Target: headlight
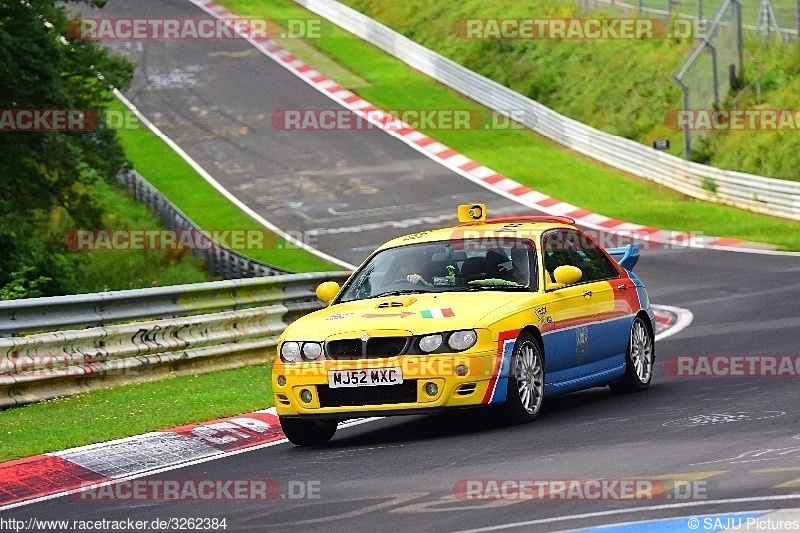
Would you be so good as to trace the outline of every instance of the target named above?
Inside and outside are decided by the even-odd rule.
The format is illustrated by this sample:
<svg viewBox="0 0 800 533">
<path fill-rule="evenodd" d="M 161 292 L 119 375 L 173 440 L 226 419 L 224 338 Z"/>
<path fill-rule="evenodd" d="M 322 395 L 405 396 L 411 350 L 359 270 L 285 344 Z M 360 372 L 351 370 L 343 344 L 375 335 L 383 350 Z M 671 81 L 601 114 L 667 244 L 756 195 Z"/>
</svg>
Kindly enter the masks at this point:
<svg viewBox="0 0 800 533">
<path fill-rule="evenodd" d="M 443 338 L 441 334 L 434 334 L 425 336 L 420 339 L 419 346 L 422 351 L 428 353 L 432 352 L 436 350 L 441 346 L 443 342 Z"/>
<path fill-rule="evenodd" d="M 316 342 L 300 342 L 290 341 L 284 343 L 281 347 L 281 359 L 285 362 L 297 362 L 301 360 L 311 361 L 315 361 L 320 359 L 323 353 L 322 343 Z"/>
<path fill-rule="evenodd" d="M 295 342 L 284 342 L 281 348 L 281 359 L 285 362 L 295 362 L 300 360 L 300 356 L 301 352 L 299 343 Z"/>
<path fill-rule="evenodd" d="M 302 352 L 303 358 L 307 360 L 312 361 L 319 359 L 322 354 L 322 344 L 315 342 L 307 342 L 302 344 Z"/>
<path fill-rule="evenodd" d="M 467 330 L 463 331 L 456 331 L 451 334 L 448 339 L 448 344 L 453 350 L 460 351 L 466 350 L 472 347 L 477 342 L 477 333 L 473 330 Z"/>
</svg>

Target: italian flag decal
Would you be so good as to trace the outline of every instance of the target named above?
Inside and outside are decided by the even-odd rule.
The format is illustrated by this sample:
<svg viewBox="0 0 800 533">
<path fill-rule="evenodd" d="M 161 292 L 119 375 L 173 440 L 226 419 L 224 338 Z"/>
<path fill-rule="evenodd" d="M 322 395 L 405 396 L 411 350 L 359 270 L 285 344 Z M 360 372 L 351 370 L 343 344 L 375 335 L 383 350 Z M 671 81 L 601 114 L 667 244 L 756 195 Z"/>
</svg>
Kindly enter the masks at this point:
<svg viewBox="0 0 800 533">
<path fill-rule="evenodd" d="M 453 309 L 447 308 L 445 309 L 437 309 L 425 310 L 421 311 L 422 318 L 435 318 L 454 317 Z"/>
</svg>

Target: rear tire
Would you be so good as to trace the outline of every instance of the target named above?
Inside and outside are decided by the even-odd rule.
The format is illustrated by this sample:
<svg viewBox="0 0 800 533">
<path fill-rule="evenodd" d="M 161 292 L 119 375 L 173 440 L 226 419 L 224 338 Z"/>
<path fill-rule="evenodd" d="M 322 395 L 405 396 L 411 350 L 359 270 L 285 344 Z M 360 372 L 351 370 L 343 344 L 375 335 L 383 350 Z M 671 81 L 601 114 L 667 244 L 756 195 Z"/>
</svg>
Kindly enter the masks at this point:
<svg viewBox="0 0 800 533">
<path fill-rule="evenodd" d="M 330 441 L 337 429 L 337 422 L 333 421 L 304 420 L 297 418 L 279 417 L 280 423 L 284 433 L 290 442 L 298 446 L 322 445 Z"/>
<path fill-rule="evenodd" d="M 505 413 L 512 423 L 524 423 L 534 421 L 538 416 L 542 407 L 544 391 L 544 363 L 540 346 L 535 336 L 527 332 L 523 332 L 517 339 L 514 346 L 508 383 L 506 400 L 503 406 Z"/>
<path fill-rule="evenodd" d="M 631 329 L 626 355 L 626 372 L 622 381 L 609 385 L 611 391 L 618 394 L 643 391 L 648 388 L 651 380 L 654 360 L 654 339 L 650 328 L 640 315 L 634 319 Z"/>
</svg>

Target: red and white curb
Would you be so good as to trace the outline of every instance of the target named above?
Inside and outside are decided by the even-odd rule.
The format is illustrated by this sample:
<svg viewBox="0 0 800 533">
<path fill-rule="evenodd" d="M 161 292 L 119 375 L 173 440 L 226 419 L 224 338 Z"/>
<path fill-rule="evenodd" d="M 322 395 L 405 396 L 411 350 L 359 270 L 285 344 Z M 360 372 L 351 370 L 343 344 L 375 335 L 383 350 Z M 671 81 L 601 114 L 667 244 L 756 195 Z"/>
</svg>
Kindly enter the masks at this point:
<svg viewBox="0 0 800 533">
<path fill-rule="evenodd" d="M 237 452 L 286 442 L 275 409 L 269 409 L 195 425 L 188 425 L 117 440 L 21 459 L 0 464 L 0 511 L 30 503 L 79 491 L 91 486 L 96 486 L 210 460 Z"/>
<path fill-rule="evenodd" d="M 655 340 L 661 340 L 677 333 L 681 331 L 690 325 L 694 318 L 693 313 L 687 309 L 671 306 L 650 304 L 655 316 Z"/>
<path fill-rule="evenodd" d="M 627 222 L 592 212 L 544 194 L 519 183 L 469 158 L 394 117 L 320 73 L 269 38 L 256 38 L 247 36 L 258 32 L 249 31 L 248 21 L 238 17 L 212 0 L 189 0 L 194 4 L 217 19 L 223 21 L 235 21 L 240 35 L 263 53 L 323 94 L 388 134 L 399 139 L 424 155 L 466 178 L 500 195 L 547 214 L 570 217 L 583 227 L 602 232 L 616 234 L 642 242 L 667 246 L 714 249 L 763 253 L 785 253 L 774 251 L 775 246 L 730 238 L 715 237 L 665 230 Z M 381 127 L 391 123 L 391 128 Z"/>
<path fill-rule="evenodd" d="M 101 443 L 0 463 L 0 511 L 107 485 L 156 474 L 288 442 L 283 433 L 274 407 L 267 409 L 198 424 L 192 424 Z M 377 418 L 360 418 L 346 421 L 338 426 L 342 428 L 363 424 Z"/>
</svg>

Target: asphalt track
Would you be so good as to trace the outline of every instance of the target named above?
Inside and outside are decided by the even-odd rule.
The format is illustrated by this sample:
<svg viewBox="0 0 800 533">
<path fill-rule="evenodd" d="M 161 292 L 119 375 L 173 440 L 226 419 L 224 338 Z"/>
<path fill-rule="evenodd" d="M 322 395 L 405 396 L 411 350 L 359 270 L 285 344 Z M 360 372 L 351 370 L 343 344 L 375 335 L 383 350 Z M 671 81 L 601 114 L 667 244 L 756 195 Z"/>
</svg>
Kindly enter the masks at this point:
<svg viewBox="0 0 800 533">
<path fill-rule="evenodd" d="M 389 237 L 407 234 L 417 229 L 451 225 L 455 220 L 455 204 L 482 201 L 489 204 L 493 213 L 517 214 L 530 210 L 463 179 L 455 179 L 451 172 L 380 131 L 281 131 L 272 126 L 271 116 L 278 111 L 304 109 L 343 109 L 241 39 L 208 41 L 198 40 L 143 42 L 109 41 L 108 46 L 123 53 L 139 65 L 133 85 L 126 94 L 142 112 L 241 201 L 291 234 L 307 234 L 316 229 L 326 229 L 325 237 L 307 237 L 308 243 L 347 262 L 357 263 Z M 112 1 L 100 13 L 105 17 L 165 18 L 210 17 L 186 0 L 127 2 Z"/>
<path fill-rule="evenodd" d="M 149 520 L 172 517 L 226 517 L 228 531 L 455 531 L 519 523 L 515 530 L 553 531 L 646 519 L 723 512 L 800 507 L 800 461 L 800 404 L 797 377 L 706 378 L 670 375 L 661 364 L 678 355 L 796 355 L 800 312 L 800 258 L 708 250 L 646 250 L 636 270 L 647 285 L 653 302 L 689 308 L 696 318 L 689 328 L 657 343 L 657 365 L 650 390 L 639 394 L 615 397 L 603 388 L 548 400 L 539 421 L 514 428 L 500 425 L 491 410 L 385 419 L 342 429 L 328 446 L 302 449 L 282 444 L 158 474 L 151 479 L 275 479 L 284 488 L 291 481 L 318 481 L 319 499 L 277 499 L 273 501 L 81 502 L 63 496 L 0 513 L 0 518 L 117 519 Z M 135 104 L 240 199 L 284 230 L 299 230 L 317 227 L 349 227 L 424 216 L 440 217 L 443 225 L 460 199 L 486 201 L 494 211 L 525 211 L 431 162 L 402 143 L 378 131 L 330 134 L 281 132 L 255 117 L 281 108 L 333 108 L 333 104 L 260 54 L 249 54 L 248 44 L 230 41 L 136 42 L 127 51 L 140 65 L 134 86 L 127 94 Z M 639 500 L 464 500 L 454 497 L 454 487 L 465 480 L 498 479 L 561 480 L 591 478 L 699 481 L 687 499 Z M 326 236 L 317 246 L 348 261 L 357 262 L 375 245 L 410 228 L 388 228 Z M 204 16 L 186 1 L 111 2 L 103 16 L 170 17 Z"/>
</svg>

